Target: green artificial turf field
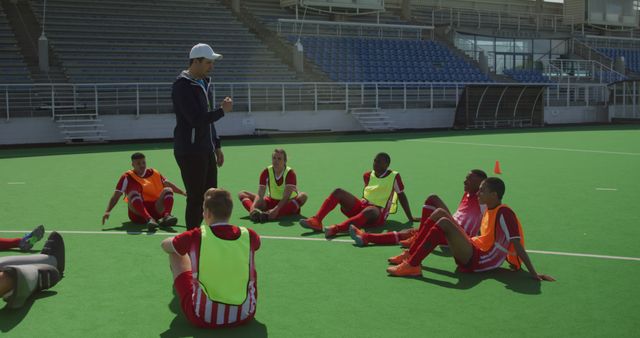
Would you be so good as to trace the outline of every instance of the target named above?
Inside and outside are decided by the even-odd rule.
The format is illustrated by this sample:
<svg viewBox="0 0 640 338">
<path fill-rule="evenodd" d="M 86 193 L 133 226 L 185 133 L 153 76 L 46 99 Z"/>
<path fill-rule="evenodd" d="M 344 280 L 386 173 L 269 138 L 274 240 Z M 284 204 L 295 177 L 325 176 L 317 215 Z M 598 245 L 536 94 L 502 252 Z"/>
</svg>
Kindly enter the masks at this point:
<svg viewBox="0 0 640 338">
<path fill-rule="evenodd" d="M 0 310 L 0 331 L 3 337 L 161 337 L 189 336 L 280 337 L 551 336 L 636 336 L 639 330 L 640 234 L 637 194 L 640 169 L 640 127 L 617 126 L 471 132 L 445 132 L 255 138 L 224 141 L 225 164 L 219 171 L 219 185 L 231 191 L 235 199 L 232 223 L 253 227 L 262 237 L 262 246 L 256 255 L 259 297 L 256 318 L 249 326 L 212 332 L 193 328 L 183 318 L 173 291 L 167 256 L 158 244 L 171 233 L 161 230 L 153 234 L 128 222 L 125 204 L 120 201 L 104 228 L 99 222 L 119 176 L 130 167 L 129 155 L 137 150 L 146 153 L 148 166 L 156 168 L 177 185 L 183 187 L 170 143 L 60 147 L 0 150 L 0 237 L 18 237 L 40 223 L 63 234 L 67 248 L 67 268 L 64 280 L 20 310 Z M 435 192 L 454 210 L 462 194 L 464 176 L 475 167 L 492 173 L 495 161 L 499 159 L 507 187 L 504 202 L 514 209 L 523 224 L 527 248 L 538 271 L 556 277 L 556 283 L 536 283 L 524 272 L 497 271 L 479 274 L 457 274 L 453 259 L 437 251 L 423 262 L 423 279 L 386 277 L 387 257 L 400 253 L 398 246 L 355 247 L 348 235 L 329 241 L 300 227 L 296 218 L 254 226 L 235 197 L 240 190 L 257 191 L 259 172 L 269 163 L 272 149 L 283 146 L 298 177 L 298 188 L 311 195 L 301 214 L 311 216 L 333 189 L 340 187 L 357 195 L 362 192 L 362 173 L 370 169 L 376 152 L 385 151 L 392 156 L 391 168 L 400 171 L 414 216 L 419 216 L 424 198 Z M 401 209 L 389 218 L 389 226 L 371 231 L 411 227 Z M 173 214 L 184 220 L 185 197 L 177 196 Z M 337 209 L 325 219 L 325 225 L 341 221 L 343 217 Z M 24 254 L 11 250 L 1 255 Z M 174 230 L 184 231 L 182 221 Z M 595 258 L 572 254 L 601 255 Z"/>
</svg>

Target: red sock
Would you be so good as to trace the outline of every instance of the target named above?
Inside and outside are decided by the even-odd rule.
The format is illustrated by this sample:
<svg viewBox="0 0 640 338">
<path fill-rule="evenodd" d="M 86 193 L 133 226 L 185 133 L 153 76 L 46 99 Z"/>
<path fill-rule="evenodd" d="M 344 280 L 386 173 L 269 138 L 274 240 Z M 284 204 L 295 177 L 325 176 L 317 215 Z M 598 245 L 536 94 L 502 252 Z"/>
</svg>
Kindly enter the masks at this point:
<svg viewBox="0 0 640 338">
<path fill-rule="evenodd" d="M 253 207 L 253 202 L 252 200 L 248 198 L 245 198 L 241 200 L 243 206 L 246 210 L 250 212 L 252 207 Z"/>
<path fill-rule="evenodd" d="M 162 215 L 162 217 L 164 217 L 171 214 L 174 202 L 174 196 L 172 192 L 169 192 L 165 194 L 163 201 L 163 205 L 164 209 Z"/>
<path fill-rule="evenodd" d="M 321 221 L 325 218 L 327 214 L 335 208 L 339 202 L 339 200 L 332 195 L 334 194 L 331 194 L 323 203 L 317 213 L 314 217 Z"/>
<path fill-rule="evenodd" d="M 295 214 L 299 213 L 300 208 L 298 203 L 296 199 L 291 199 L 281 208 L 278 214 L 278 216 L 294 215 Z"/>
<path fill-rule="evenodd" d="M 415 253 L 417 249 L 418 249 L 420 244 L 428 234 L 431 229 L 435 226 L 435 222 L 429 218 L 427 218 L 426 222 L 422 222 L 421 225 L 420 229 L 416 235 L 415 239 L 413 243 L 409 249 L 410 254 L 411 254 Z"/>
<path fill-rule="evenodd" d="M 151 217 L 145 208 L 142 199 L 138 196 L 132 198 L 129 202 L 130 207 L 134 209 L 137 213 L 138 215 L 142 217 L 147 221 L 148 221 L 152 218 Z"/>
<path fill-rule="evenodd" d="M 392 232 L 388 232 L 379 234 L 371 233 L 365 233 L 363 236 L 366 242 L 376 244 L 390 245 L 391 244 L 396 244 L 403 238 L 400 238 L 400 233 L 394 231 Z"/>
<path fill-rule="evenodd" d="M 415 266 L 419 266 L 424 259 L 442 242 L 446 242 L 446 238 L 443 231 L 437 226 L 433 226 L 424 239 L 419 243 L 414 253 L 412 253 L 408 261 L 410 265 Z"/>
<path fill-rule="evenodd" d="M 422 210 L 421 221 L 421 226 L 422 228 L 422 223 L 424 223 L 431 215 L 436 209 L 436 207 L 432 204 L 431 199 L 432 198 L 427 198 L 424 203 Z"/>
<path fill-rule="evenodd" d="M 12 239 L 6 238 L 0 238 L 0 250 L 8 250 L 14 248 L 18 248 L 21 240 L 21 238 L 10 238 Z"/>
<path fill-rule="evenodd" d="M 367 218 L 365 217 L 364 213 L 361 212 L 343 222 L 336 225 L 336 230 L 339 232 L 347 232 L 349 228 L 349 224 L 350 226 L 352 224 L 358 228 L 365 226 L 368 222 Z"/>
<path fill-rule="evenodd" d="M 398 238 L 398 242 L 402 240 L 405 240 L 417 234 L 414 232 L 397 232 Z"/>
</svg>

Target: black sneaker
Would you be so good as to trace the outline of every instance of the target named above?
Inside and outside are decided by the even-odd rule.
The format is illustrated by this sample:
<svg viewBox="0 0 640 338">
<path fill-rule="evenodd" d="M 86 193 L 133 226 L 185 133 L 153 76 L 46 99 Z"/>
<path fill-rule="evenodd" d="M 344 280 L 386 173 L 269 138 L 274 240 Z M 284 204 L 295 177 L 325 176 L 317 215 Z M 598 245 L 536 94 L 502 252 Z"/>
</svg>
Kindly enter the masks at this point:
<svg viewBox="0 0 640 338">
<path fill-rule="evenodd" d="M 262 212 L 260 210 L 256 209 L 255 209 L 253 210 L 252 210 L 249 216 L 251 221 L 255 223 L 259 223 Z"/>
<path fill-rule="evenodd" d="M 59 272 L 61 277 L 63 276 L 65 268 L 65 247 L 63 239 L 61 235 L 55 231 L 52 231 L 44 245 L 43 249 L 41 250 L 41 254 L 43 254 L 55 257 L 57 262 L 57 269 Z"/>
<path fill-rule="evenodd" d="M 178 220 L 175 216 L 171 215 L 167 215 L 159 220 L 159 226 L 162 227 L 172 227 L 176 225 L 178 221 Z"/>
<path fill-rule="evenodd" d="M 265 212 L 261 212 L 259 216 L 259 223 L 265 223 L 269 221 L 269 215 L 266 213 Z"/>
<path fill-rule="evenodd" d="M 154 219 L 150 219 L 146 224 L 148 231 L 152 232 L 156 231 L 159 225 Z"/>
</svg>

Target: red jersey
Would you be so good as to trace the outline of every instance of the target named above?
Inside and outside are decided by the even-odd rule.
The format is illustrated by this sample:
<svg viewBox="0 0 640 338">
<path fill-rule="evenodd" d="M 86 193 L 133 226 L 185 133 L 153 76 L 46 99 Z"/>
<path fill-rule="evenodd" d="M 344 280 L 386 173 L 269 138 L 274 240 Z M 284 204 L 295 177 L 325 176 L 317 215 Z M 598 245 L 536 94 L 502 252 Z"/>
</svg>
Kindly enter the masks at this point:
<svg viewBox="0 0 640 338">
<path fill-rule="evenodd" d="M 142 187 L 136 180 L 129 177 L 129 173 L 125 172 L 120 178 L 116 186 L 115 190 L 124 194 L 127 195 L 132 191 L 138 191 L 142 196 Z M 142 178 L 147 178 L 153 175 L 155 169 L 147 168 L 143 174 Z M 166 178 L 156 171 L 160 175 L 163 185 L 167 181 Z"/>
<path fill-rule="evenodd" d="M 509 207 L 503 206 L 498 212 L 496 216 L 495 233 L 495 241 L 493 246 L 487 251 L 480 254 L 478 265 L 474 267 L 474 272 L 480 272 L 495 269 L 502 265 L 507 256 L 511 239 L 520 239 L 520 234 L 518 228 L 518 223 L 514 212 Z"/>
<path fill-rule="evenodd" d="M 264 186 L 268 187 L 269 183 L 269 177 L 268 168 L 266 168 L 260 173 L 259 184 L 260 186 Z M 297 178 L 295 173 L 293 169 L 290 169 L 287 176 L 286 177 L 286 182 L 284 182 L 287 185 L 293 185 L 293 186 L 297 185 Z M 281 177 L 276 177 L 276 185 L 280 186 L 283 184 L 283 175 L 279 176 Z"/>
<path fill-rule="evenodd" d="M 201 234 L 201 228 L 197 227 L 176 236 L 172 241 L 173 247 L 175 252 L 181 255 L 189 254 L 191 262 L 193 290 L 192 300 L 194 305 L 196 316 L 200 318 L 203 322 L 213 327 L 228 325 L 236 323 L 254 315 L 256 310 L 257 296 L 257 275 L 254 262 L 254 254 L 260 247 L 260 238 L 254 230 L 248 229 L 250 237 L 250 274 L 246 301 L 241 305 L 237 306 L 218 303 L 210 300 L 202 290 L 197 280 L 198 274 L 198 265 L 200 252 Z M 211 227 L 213 233 L 219 238 L 229 240 L 238 239 L 241 233 L 239 228 L 235 226 L 227 224 L 213 224 Z"/>
<path fill-rule="evenodd" d="M 456 211 L 452 216 L 464 230 L 466 234 L 472 237 L 478 235 L 480 228 L 484 210 L 486 210 L 486 206 L 479 204 L 478 198 L 476 193 L 471 193 L 465 192 Z"/>
</svg>

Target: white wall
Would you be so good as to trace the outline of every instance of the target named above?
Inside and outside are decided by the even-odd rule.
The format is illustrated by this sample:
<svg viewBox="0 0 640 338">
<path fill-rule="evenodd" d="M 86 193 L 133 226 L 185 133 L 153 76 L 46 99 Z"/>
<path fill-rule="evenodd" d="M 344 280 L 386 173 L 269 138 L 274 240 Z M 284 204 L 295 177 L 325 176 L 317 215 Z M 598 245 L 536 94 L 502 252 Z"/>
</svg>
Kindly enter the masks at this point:
<svg viewBox="0 0 640 338">
<path fill-rule="evenodd" d="M 344 111 L 325 111 L 311 112 L 282 112 L 230 113 L 216 124 L 217 129 L 222 136 L 253 135 L 261 129 L 277 130 L 285 132 L 305 132 L 316 131 L 337 132 L 360 131 L 364 130 L 352 116 Z M 100 117 L 110 140 L 166 139 L 172 138 L 175 119 L 174 114 L 159 114 L 157 115 L 143 115 L 139 118 L 128 115 L 106 115 Z M 48 143 L 63 143 L 64 139 L 56 123 L 51 118 L 43 117 L 41 118 L 16 118 L 0 122 L 0 145 Z M 439 108 L 435 109 L 384 110 L 386 114 L 393 120 L 399 129 L 450 128 L 453 124 L 455 108 Z M 603 107 L 546 107 L 545 112 L 545 122 L 551 124 L 608 122 L 608 111 Z"/>
</svg>

